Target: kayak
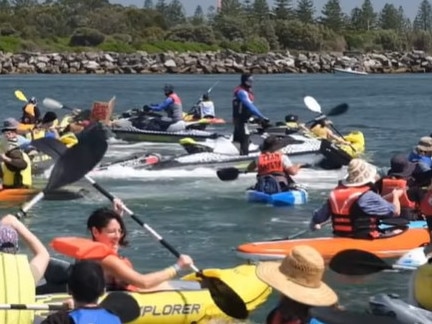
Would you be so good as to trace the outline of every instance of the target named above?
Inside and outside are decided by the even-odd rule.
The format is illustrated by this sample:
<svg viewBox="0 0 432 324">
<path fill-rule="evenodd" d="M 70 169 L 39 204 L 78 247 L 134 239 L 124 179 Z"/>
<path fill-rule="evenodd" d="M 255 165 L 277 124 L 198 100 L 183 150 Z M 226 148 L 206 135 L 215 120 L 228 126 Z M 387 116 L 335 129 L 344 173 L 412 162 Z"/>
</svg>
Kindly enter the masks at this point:
<svg viewBox="0 0 432 324">
<path fill-rule="evenodd" d="M 194 115 L 184 115 L 183 120 L 189 122 L 195 122 L 199 123 L 215 125 L 216 124 L 224 124 L 226 123 L 224 119 L 216 117 L 210 118 L 199 118 L 197 119 L 192 116 Z"/>
<path fill-rule="evenodd" d="M 368 75 L 368 73 L 364 71 L 360 71 L 352 70 L 353 69 L 349 67 L 347 68 L 335 68 L 332 70 L 336 73 L 334 74 L 344 74 L 361 75 Z"/>
<path fill-rule="evenodd" d="M 417 323 L 432 323 L 432 312 L 426 310 L 409 304 L 400 299 L 398 295 L 394 294 L 388 294 L 382 293 L 374 296 L 370 297 L 369 302 L 369 307 L 372 314 L 383 316 L 390 316 L 396 319 L 402 323 L 410 324 Z"/>
<path fill-rule="evenodd" d="M 295 246 L 301 244 L 305 244 L 313 247 L 319 251 L 323 256 L 327 260 L 339 252 L 346 249 L 359 249 L 373 253 L 382 258 L 391 258 L 400 256 L 412 249 L 429 243 L 430 238 L 424 221 L 417 221 L 415 222 L 410 222 L 410 229 L 403 231 L 402 233 L 383 238 L 373 240 L 363 239 L 357 239 L 338 237 L 327 237 L 296 239 L 290 240 L 285 238 L 276 240 L 246 243 L 238 246 L 236 250 L 238 256 L 250 260 L 260 260 L 283 259 L 291 250 Z"/>
<path fill-rule="evenodd" d="M 208 290 L 200 286 L 200 278 L 194 274 L 190 274 L 179 280 L 170 282 L 179 290 L 153 292 L 149 293 L 141 293 L 129 292 L 136 300 L 140 306 L 141 310 L 140 318 L 128 323 L 135 324 L 145 323 L 150 324 L 181 323 L 206 323 L 215 318 L 229 319 L 214 303 Z M 255 273 L 256 269 L 256 265 L 241 265 L 233 268 L 223 269 L 207 269 L 203 271 L 206 275 L 217 277 L 227 284 L 240 296 L 245 303 L 248 311 L 253 311 L 265 302 L 271 293 L 272 289 L 258 278 Z M 65 301 L 71 297 L 65 292 L 63 293 L 54 293 L 36 296 L 37 302 L 42 304 Z M 47 315 L 46 312 L 37 312 L 36 314 L 43 317 Z"/>
<path fill-rule="evenodd" d="M 0 202 L 11 202 L 22 203 L 30 199 L 43 190 L 41 189 L 33 188 L 31 189 L 8 189 L 0 190 Z M 45 200 L 72 200 L 79 199 L 85 197 L 89 193 L 87 189 L 82 188 L 78 187 L 65 187 L 51 192 L 46 193 L 44 197 Z"/>
<path fill-rule="evenodd" d="M 173 143 L 177 143 L 182 138 L 186 137 L 190 137 L 197 141 L 201 141 L 207 138 L 215 138 L 220 136 L 216 133 L 199 130 L 195 130 L 193 129 L 174 132 L 158 131 L 144 130 L 131 126 L 124 126 L 122 127 L 112 127 L 111 130 L 117 139 L 119 139 L 131 142 L 150 142 Z"/>
<path fill-rule="evenodd" d="M 261 192 L 254 190 L 246 190 L 246 199 L 248 202 L 269 204 L 275 206 L 290 206 L 300 204 L 305 204 L 308 199 L 308 194 L 306 190 L 302 189 L 292 190 L 273 194 L 269 194 Z"/>
</svg>

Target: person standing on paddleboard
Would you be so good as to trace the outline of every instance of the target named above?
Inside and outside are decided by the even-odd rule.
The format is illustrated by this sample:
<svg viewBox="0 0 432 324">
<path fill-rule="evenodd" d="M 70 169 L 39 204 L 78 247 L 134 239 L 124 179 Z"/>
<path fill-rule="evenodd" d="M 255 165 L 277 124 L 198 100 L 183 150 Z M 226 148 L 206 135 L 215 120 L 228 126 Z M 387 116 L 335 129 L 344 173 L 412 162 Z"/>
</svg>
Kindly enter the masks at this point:
<svg viewBox="0 0 432 324">
<path fill-rule="evenodd" d="M 269 119 L 264 116 L 254 104 L 254 95 L 252 91 L 253 77 L 251 73 L 245 73 L 241 75 L 241 84 L 234 89 L 234 95 L 232 103 L 233 121 L 234 126 L 233 137 L 233 141 L 240 144 L 240 155 L 249 155 L 249 135 L 250 133 L 247 127 L 247 123 L 250 117 L 257 117 L 265 124 L 269 124 Z"/>
</svg>

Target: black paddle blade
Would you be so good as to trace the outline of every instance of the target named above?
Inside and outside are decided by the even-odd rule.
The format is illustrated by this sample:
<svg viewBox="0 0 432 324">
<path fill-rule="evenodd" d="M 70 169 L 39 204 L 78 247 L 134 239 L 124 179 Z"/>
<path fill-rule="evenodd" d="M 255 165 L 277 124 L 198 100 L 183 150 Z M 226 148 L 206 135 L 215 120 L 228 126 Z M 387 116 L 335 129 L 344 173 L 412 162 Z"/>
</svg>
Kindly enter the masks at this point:
<svg viewBox="0 0 432 324">
<path fill-rule="evenodd" d="M 315 307 L 310 309 L 310 315 L 314 318 L 324 323 L 329 324 L 390 324 L 402 324 L 402 322 L 390 317 L 373 315 L 364 313 L 359 313 L 347 311 L 342 311 L 332 307 Z"/>
<path fill-rule="evenodd" d="M 343 114 L 347 112 L 349 108 L 349 105 L 345 103 L 343 103 L 339 105 L 331 109 L 331 110 L 325 115 L 329 117 L 333 116 L 337 116 Z"/>
<path fill-rule="evenodd" d="M 96 123 L 80 140 L 78 144 L 75 145 L 60 156 L 55 164 L 47 185 L 44 191 L 45 192 L 59 188 L 77 181 L 79 180 L 95 167 L 103 157 L 108 147 L 103 129 Z"/>
<path fill-rule="evenodd" d="M 395 217 L 397 218 L 392 218 L 384 219 L 380 220 L 380 223 L 385 225 L 396 226 L 408 226 L 410 222 L 407 219 L 399 217 Z"/>
<path fill-rule="evenodd" d="M 330 260 L 329 267 L 335 272 L 340 274 L 349 275 L 366 275 L 378 272 L 383 270 L 392 269 L 392 266 L 388 264 L 380 258 L 372 253 L 360 250 L 354 249 L 348 249 L 342 251 L 338 253 Z"/>
<path fill-rule="evenodd" d="M 223 181 L 229 181 L 237 179 L 240 173 L 239 169 L 238 169 L 234 167 L 227 167 L 229 168 L 225 168 L 217 170 L 217 172 L 216 172 L 219 179 Z"/>
<path fill-rule="evenodd" d="M 104 308 L 119 317 L 122 323 L 130 322 L 134 320 L 140 316 L 140 308 L 138 302 L 130 295 L 126 293 L 122 292 L 110 292 L 108 295 L 100 304 L 101 307 Z"/>
<path fill-rule="evenodd" d="M 197 274 L 202 278 L 202 287 L 208 289 L 210 293 L 213 300 L 220 310 L 221 310 L 227 315 L 236 319 L 240 319 L 242 320 L 247 318 L 249 314 L 246 306 L 244 302 L 240 296 L 230 287 L 220 279 L 215 277 L 209 277 L 205 276 L 201 273 Z"/>
<path fill-rule="evenodd" d="M 52 138 L 40 138 L 42 139 L 33 140 L 30 145 L 37 149 L 39 151 L 49 156 L 54 160 L 56 160 L 62 155 L 66 152 L 67 148 L 62 142 L 56 139 Z"/>
</svg>

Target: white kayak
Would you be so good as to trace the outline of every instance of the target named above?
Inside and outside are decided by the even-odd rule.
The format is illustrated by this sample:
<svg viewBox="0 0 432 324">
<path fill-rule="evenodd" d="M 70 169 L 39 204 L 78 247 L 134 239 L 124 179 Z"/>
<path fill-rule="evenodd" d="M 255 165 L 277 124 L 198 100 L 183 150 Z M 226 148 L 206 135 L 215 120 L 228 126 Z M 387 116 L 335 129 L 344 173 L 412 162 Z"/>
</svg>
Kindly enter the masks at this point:
<svg viewBox="0 0 432 324">
<path fill-rule="evenodd" d="M 364 71 L 359 71 L 351 69 L 353 68 L 347 67 L 349 68 L 335 68 L 333 69 L 335 73 L 346 74 L 363 75 L 368 75 L 368 73 Z"/>
</svg>

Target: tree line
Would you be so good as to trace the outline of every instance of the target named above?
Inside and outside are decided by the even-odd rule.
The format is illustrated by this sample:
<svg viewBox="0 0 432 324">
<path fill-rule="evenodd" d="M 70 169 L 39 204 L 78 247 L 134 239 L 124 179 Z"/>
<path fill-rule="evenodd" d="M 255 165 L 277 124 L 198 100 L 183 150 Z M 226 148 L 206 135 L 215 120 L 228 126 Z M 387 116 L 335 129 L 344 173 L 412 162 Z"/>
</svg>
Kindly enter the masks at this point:
<svg viewBox="0 0 432 324">
<path fill-rule="evenodd" d="M 364 0 L 363 4 L 348 13 L 343 12 L 339 0 L 328 0 L 320 13 L 316 10 L 313 0 L 275 0 L 272 7 L 264 0 L 221 0 L 221 8 L 197 6 L 192 16 L 187 16 L 180 0 L 144 0 L 143 7 L 112 4 L 107 0 L 46 0 L 41 3 L 37 0 L 0 0 L 0 50 L 13 52 L 41 50 L 46 51 L 82 51 L 90 48 L 127 53 L 142 50 L 149 52 L 178 51 L 202 51 L 228 49 L 236 51 L 261 53 L 282 50 L 331 51 L 405 51 L 414 49 L 432 51 L 432 6 L 429 0 L 423 0 L 413 21 L 407 18 L 402 7 L 387 3 L 380 12 L 375 11 L 371 0 Z"/>
</svg>

